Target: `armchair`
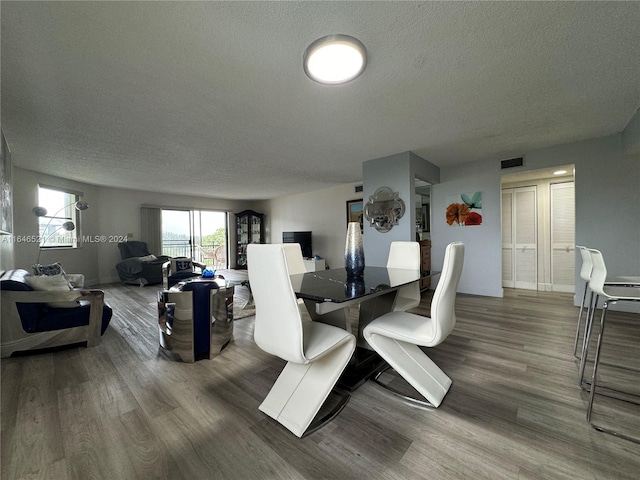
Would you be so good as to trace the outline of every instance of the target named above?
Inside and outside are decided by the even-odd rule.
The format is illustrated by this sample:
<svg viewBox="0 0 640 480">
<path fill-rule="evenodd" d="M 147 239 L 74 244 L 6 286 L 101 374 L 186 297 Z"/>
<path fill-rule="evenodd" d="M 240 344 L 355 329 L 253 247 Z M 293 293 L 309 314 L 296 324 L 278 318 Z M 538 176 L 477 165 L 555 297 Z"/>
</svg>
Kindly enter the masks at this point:
<svg viewBox="0 0 640 480">
<path fill-rule="evenodd" d="M 0 323 L 1 333 L 0 357 L 8 357 L 16 352 L 54 347 L 84 342 L 88 348 L 97 345 L 108 326 L 112 315 L 112 309 L 104 301 L 104 292 L 100 290 L 84 289 L 53 291 L 36 291 L 27 282 L 28 271 L 24 270 L 11 270 L 2 273 L 0 277 L 0 310 L 2 319 Z"/>
<path fill-rule="evenodd" d="M 152 255 L 149 251 L 146 242 L 138 241 L 128 241 L 117 244 L 121 255 L 121 261 L 115 266 L 121 281 L 125 284 L 144 285 L 161 283 L 163 279 L 162 266 L 170 257 L 162 255 L 158 256 Z"/>
<path fill-rule="evenodd" d="M 176 257 L 162 263 L 162 279 L 163 287 L 167 289 L 184 280 L 202 275 L 207 265 L 194 261 L 190 258 L 186 257 Z"/>
</svg>

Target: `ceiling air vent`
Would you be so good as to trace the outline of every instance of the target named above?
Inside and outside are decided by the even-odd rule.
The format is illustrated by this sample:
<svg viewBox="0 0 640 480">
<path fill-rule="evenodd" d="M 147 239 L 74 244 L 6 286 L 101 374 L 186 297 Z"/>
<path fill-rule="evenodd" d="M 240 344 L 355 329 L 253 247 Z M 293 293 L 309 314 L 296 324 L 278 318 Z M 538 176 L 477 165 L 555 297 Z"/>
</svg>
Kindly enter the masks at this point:
<svg viewBox="0 0 640 480">
<path fill-rule="evenodd" d="M 355 191 L 356 193 L 364 191 L 363 190 L 363 185 L 357 185 L 359 186 L 355 186 Z"/>
<path fill-rule="evenodd" d="M 501 161 L 501 169 L 511 168 L 515 167 L 519 167 L 524 165 L 524 161 L 523 157 L 516 157 L 518 158 L 514 158 Z"/>
</svg>

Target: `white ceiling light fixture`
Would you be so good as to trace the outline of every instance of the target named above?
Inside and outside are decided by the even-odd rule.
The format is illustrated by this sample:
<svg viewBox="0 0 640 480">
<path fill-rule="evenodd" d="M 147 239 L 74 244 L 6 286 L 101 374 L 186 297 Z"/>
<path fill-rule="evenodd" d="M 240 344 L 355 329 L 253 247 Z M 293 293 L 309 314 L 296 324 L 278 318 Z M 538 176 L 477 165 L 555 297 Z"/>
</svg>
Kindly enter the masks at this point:
<svg viewBox="0 0 640 480">
<path fill-rule="evenodd" d="M 567 173 L 567 170 L 561 169 L 563 170 L 557 170 L 552 173 L 557 176 L 559 175 L 563 175 Z"/>
<path fill-rule="evenodd" d="M 304 71 L 311 79 L 319 83 L 332 85 L 343 84 L 353 80 L 362 74 L 366 66 L 367 60 L 367 54 L 365 46 L 357 39 L 347 35 L 335 34 L 323 37 L 315 41 L 306 49 L 303 59 Z"/>
</svg>

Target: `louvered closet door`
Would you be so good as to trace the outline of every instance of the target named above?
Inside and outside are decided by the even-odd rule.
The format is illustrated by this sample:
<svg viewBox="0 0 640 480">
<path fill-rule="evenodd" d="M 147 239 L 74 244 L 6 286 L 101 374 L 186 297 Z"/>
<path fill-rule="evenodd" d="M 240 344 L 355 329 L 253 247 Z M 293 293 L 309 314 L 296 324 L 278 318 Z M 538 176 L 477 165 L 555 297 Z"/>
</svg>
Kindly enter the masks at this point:
<svg viewBox="0 0 640 480">
<path fill-rule="evenodd" d="M 502 269 L 503 287 L 537 290 L 537 225 L 536 186 L 528 187 L 508 188 L 502 190 Z"/>
<path fill-rule="evenodd" d="M 531 187 L 514 188 L 513 207 L 514 243 L 514 264 L 515 288 L 537 290 L 537 227 L 536 186 Z"/>
<path fill-rule="evenodd" d="M 553 291 L 570 292 L 575 292 L 575 215 L 574 182 L 565 182 L 567 183 L 552 184 L 550 188 L 551 226 L 551 279 Z"/>
<path fill-rule="evenodd" d="M 502 192 L 502 286 L 506 288 L 515 288 L 514 271 L 514 255 L 513 232 L 513 189 L 504 189 Z"/>
</svg>

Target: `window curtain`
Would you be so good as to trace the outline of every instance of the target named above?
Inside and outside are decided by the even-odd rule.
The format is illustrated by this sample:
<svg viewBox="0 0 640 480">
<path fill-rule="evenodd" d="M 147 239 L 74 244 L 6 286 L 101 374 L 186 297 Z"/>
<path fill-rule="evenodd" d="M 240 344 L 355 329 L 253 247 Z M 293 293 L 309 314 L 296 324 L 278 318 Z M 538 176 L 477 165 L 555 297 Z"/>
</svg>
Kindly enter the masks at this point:
<svg viewBox="0 0 640 480">
<path fill-rule="evenodd" d="M 162 255 L 162 244 L 161 209 L 153 207 L 141 207 L 141 232 L 142 240 L 146 242 L 150 253 L 156 255 Z"/>
</svg>

